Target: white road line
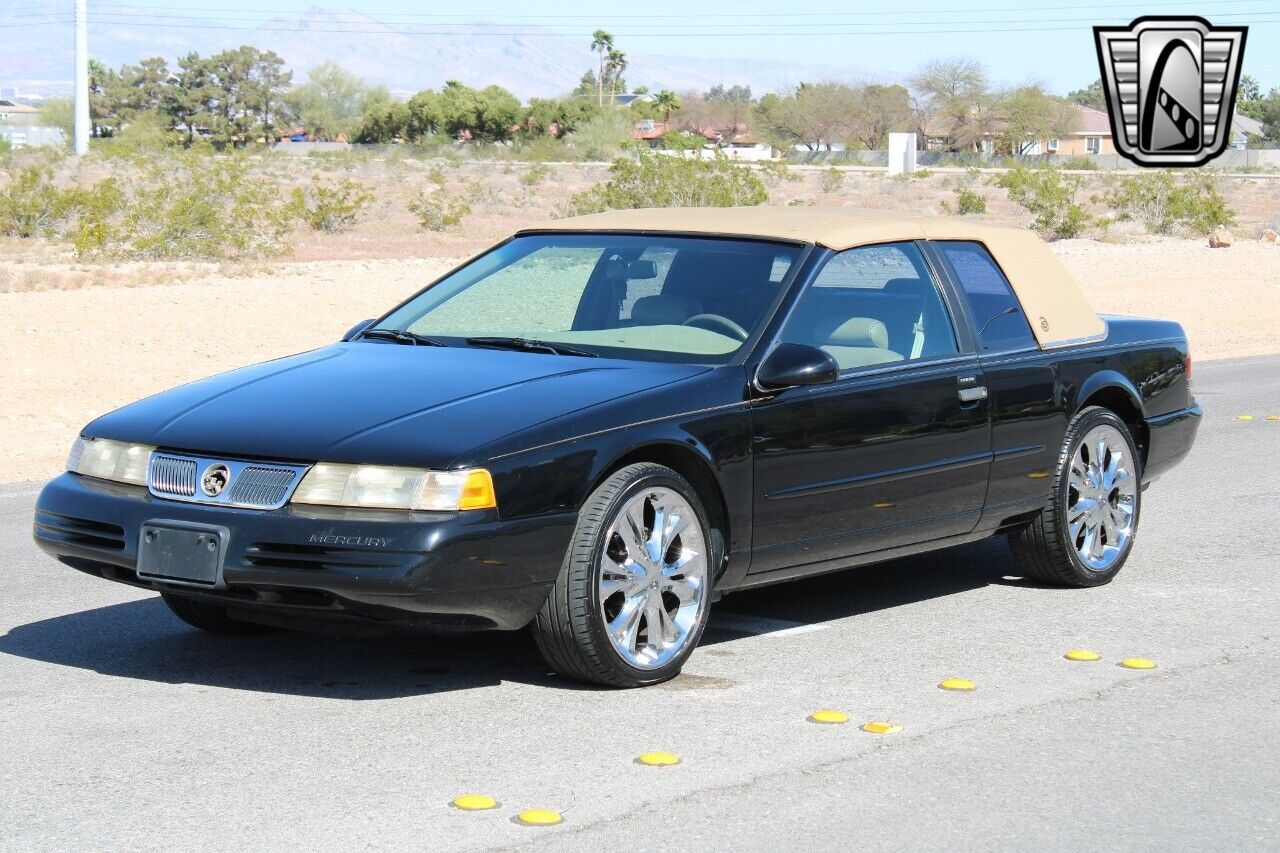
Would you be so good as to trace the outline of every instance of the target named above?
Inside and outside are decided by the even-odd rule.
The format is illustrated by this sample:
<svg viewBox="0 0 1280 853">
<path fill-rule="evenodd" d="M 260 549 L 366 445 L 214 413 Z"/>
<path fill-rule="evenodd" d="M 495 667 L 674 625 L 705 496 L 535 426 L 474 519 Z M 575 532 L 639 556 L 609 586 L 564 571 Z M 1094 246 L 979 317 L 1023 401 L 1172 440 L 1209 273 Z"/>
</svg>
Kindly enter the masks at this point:
<svg viewBox="0 0 1280 853">
<path fill-rule="evenodd" d="M 803 623 L 785 620 L 778 620 L 729 612 L 713 611 L 708 628 L 712 630 L 721 630 L 752 635 L 767 635 L 775 637 L 803 634 L 826 630 L 829 626 L 823 623 Z"/>
</svg>

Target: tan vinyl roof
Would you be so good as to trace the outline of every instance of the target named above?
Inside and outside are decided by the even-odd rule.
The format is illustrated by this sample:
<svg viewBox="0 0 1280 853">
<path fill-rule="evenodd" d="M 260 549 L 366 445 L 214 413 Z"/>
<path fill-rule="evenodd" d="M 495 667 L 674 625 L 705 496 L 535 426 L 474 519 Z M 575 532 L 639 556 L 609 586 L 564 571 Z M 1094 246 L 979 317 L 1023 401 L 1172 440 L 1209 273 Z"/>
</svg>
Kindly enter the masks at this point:
<svg viewBox="0 0 1280 853">
<path fill-rule="evenodd" d="M 868 244 L 910 240 L 967 240 L 981 242 L 990 250 L 1014 288 L 1042 349 L 1098 339 L 1105 335 L 1105 326 L 1059 259 L 1035 233 L 1028 230 L 984 225 L 959 218 L 873 210 L 818 208 L 739 207 L 735 208 L 664 208 L 611 211 L 557 220 L 525 231 L 618 232 L 669 233 L 753 237 L 811 243 L 839 251 Z"/>
</svg>

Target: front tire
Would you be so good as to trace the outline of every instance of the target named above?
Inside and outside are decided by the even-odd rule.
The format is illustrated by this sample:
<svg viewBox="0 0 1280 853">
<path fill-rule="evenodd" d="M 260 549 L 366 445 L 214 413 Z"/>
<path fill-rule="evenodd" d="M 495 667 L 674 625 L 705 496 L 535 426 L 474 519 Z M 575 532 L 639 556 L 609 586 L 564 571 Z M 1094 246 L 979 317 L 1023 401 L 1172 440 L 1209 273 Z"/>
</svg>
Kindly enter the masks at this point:
<svg viewBox="0 0 1280 853">
<path fill-rule="evenodd" d="M 1027 577 L 1044 582 L 1075 587 L 1090 587 L 1108 583 L 1119 572 L 1131 551 L 1138 524 L 1141 500 L 1140 463 L 1132 436 L 1124 422 L 1108 409 L 1092 406 L 1081 410 L 1069 424 L 1058 462 L 1054 488 L 1047 505 L 1027 527 L 1009 536 L 1011 548 Z"/>
<path fill-rule="evenodd" d="M 637 687 L 661 682 L 676 676 L 700 639 L 708 619 L 714 570 L 719 564 L 721 538 L 711 529 L 704 509 L 693 487 L 673 470 L 650 462 L 626 466 L 608 477 L 586 500 L 558 579 L 533 625 L 535 639 L 545 660 L 559 675 L 573 680 L 616 687 Z"/>
<path fill-rule="evenodd" d="M 207 632 L 223 634 L 247 634 L 262 633 L 270 631 L 268 627 L 231 618 L 224 607 L 195 600 L 184 596 L 162 592 L 161 597 L 172 612 L 186 624 Z"/>
</svg>

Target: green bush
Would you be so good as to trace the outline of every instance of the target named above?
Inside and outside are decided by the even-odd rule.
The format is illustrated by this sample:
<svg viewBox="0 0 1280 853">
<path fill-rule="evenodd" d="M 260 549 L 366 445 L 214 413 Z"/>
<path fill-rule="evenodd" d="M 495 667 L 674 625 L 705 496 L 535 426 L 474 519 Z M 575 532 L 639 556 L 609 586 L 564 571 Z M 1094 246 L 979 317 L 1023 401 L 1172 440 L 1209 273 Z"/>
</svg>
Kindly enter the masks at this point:
<svg viewBox="0 0 1280 853">
<path fill-rule="evenodd" d="M 566 136 L 566 142 L 573 147 L 579 157 L 586 160 L 607 160 L 615 157 L 630 143 L 632 136 L 632 123 L 626 113 L 610 111 L 592 116 L 574 131 Z"/>
<path fill-rule="evenodd" d="M 0 192 L 0 234 L 25 238 L 41 236 L 51 236 L 67 214 L 71 199 L 65 191 L 59 189 L 53 182 L 53 170 L 45 164 L 33 164 L 20 169 Z"/>
<path fill-rule="evenodd" d="M 994 178 L 992 183 L 1005 189 L 1010 199 L 1030 212 L 1033 217 L 1033 227 L 1051 237 L 1059 239 L 1079 236 L 1092 220 L 1083 205 L 1075 200 L 1082 183 L 1081 176 L 1066 175 L 1053 168 L 1029 168 L 1020 164 Z"/>
<path fill-rule="evenodd" d="M 311 229 L 328 233 L 340 232 L 355 225 L 364 209 L 375 199 L 369 187 L 349 179 L 344 179 L 327 185 L 317 175 L 309 186 L 295 188 L 293 192 L 293 203 L 297 214 Z"/>
<path fill-rule="evenodd" d="M 1066 158 L 1059 164 L 1061 168 L 1068 170 L 1081 171 L 1094 171 L 1098 169 L 1098 164 L 1092 158 L 1079 155 L 1075 155 Z"/>
<path fill-rule="evenodd" d="M 526 186 L 532 187 L 541 184 L 547 177 L 550 170 L 544 163 L 534 162 L 521 177 L 521 182 Z"/>
<path fill-rule="evenodd" d="M 820 190 L 825 193 L 834 193 L 840 190 L 843 185 L 845 177 L 844 173 L 833 166 L 824 170 L 820 173 L 818 182 Z"/>
<path fill-rule="evenodd" d="M 759 163 L 758 168 L 767 183 L 772 187 L 783 181 L 794 182 L 801 181 L 801 176 L 790 170 L 786 161 L 769 159 Z"/>
<path fill-rule="evenodd" d="M 576 215 L 614 209 L 693 206 L 723 207 L 760 205 L 768 199 L 768 194 L 758 175 L 750 168 L 722 157 L 711 160 L 691 159 L 663 154 L 643 153 L 636 158 L 618 158 L 610 167 L 610 177 L 606 182 L 574 195 L 561 211 L 562 215 Z"/>
<path fill-rule="evenodd" d="M 1206 235 L 1216 227 L 1235 224 L 1235 214 L 1227 205 L 1212 176 L 1204 174 L 1190 174 L 1178 180 L 1168 171 L 1153 170 L 1121 177 L 1100 199 L 1116 213 L 1116 219 L 1141 222 L 1149 233 L 1166 234 L 1179 227 Z"/>
<path fill-rule="evenodd" d="M 985 197 L 970 188 L 961 188 L 956 190 L 956 197 L 955 212 L 960 215 L 985 214 L 987 210 Z"/>
<path fill-rule="evenodd" d="M 463 218 L 471 213 L 471 207 L 465 200 L 459 199 L 442 190 L 432 192 L 420 191 L 409 204 L 409 209 L 418 219 L 422 228 L 433 231 L 440 231 L 460 224 Z"/>
</svg>

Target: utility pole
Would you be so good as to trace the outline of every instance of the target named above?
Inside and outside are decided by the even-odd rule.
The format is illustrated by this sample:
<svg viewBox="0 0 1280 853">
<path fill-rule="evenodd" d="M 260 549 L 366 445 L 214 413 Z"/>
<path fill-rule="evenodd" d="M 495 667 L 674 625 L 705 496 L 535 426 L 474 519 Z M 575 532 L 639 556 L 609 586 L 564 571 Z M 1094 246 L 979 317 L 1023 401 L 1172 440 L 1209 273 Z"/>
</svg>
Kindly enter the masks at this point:
<svg viewBox="0 0 1280 853">
<path fill-rule="evenodd" d="M 76 53 L 74 139 L 74 153 L 79 156 L 88 153 L 90 131 L 89 88 L 86 0 L 75 0 L 75 49 Z"/>
</svg>

